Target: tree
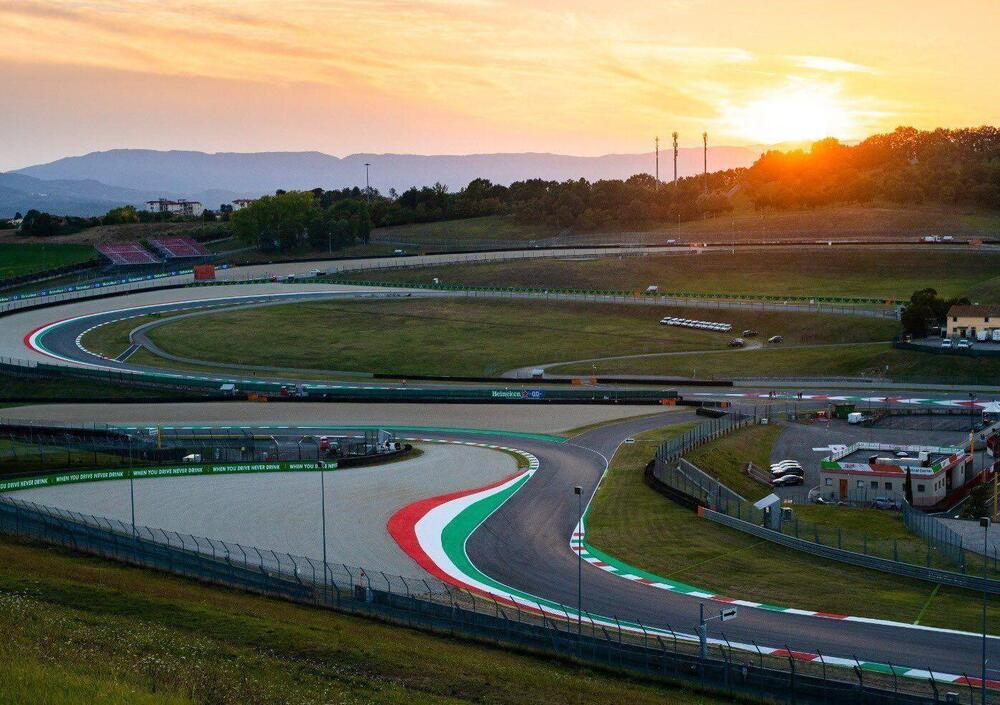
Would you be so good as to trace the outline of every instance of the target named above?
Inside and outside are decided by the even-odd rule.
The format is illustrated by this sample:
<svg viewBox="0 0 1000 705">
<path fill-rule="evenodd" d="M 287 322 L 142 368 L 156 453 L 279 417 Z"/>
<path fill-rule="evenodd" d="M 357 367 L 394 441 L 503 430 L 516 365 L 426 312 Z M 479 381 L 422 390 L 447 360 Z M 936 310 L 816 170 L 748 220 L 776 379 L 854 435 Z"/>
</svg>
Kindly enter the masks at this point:
<svg viewBox="0 0 1000 705">
<path fill-rule="evenodd" d="M 319 211 L 318 205 L 310 192 L 290 191 L 260 198 L 231 216 L 234 232 L 241 241 L 257 246 L 262 249 L 277 249 L 281 251 L 290 251 L 302 245 L 308 236 L 309 228 Z"/>
<path fill-rule="evenodd" d="M 107 225 L 112 225 L 138 223 L 139 221 L 137 210 L 134 206 L 128 205 L 109 210 L 102 219 L 102 224 Z"/>
<path fill-rule="evenodd" d="M 44 237 L 58 234 L 59 230 L 59 220 L 48 213 L 32 209 L 25 214 L 19 231 L 24 235 Z"/>
<path fill-rule="evenodd" d="M 904 331 L 916 337 L 927 337 L 930 327 L 943 323 L 949 310 L 953 305 L 971 303 L 967 297 L 945 299 L 939 296 L 934 288 L 925 288 L 912 293 L 910 300 L 905 306 L 901 314 L 901 321 Z"/>
</svg>

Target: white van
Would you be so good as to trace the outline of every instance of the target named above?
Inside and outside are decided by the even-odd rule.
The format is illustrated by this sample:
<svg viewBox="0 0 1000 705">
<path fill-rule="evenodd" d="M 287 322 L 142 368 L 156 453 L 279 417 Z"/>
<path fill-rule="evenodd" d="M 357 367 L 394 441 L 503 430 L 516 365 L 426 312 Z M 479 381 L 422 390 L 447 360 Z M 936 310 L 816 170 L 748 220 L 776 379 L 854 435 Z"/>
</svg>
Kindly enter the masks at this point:
<svg viewBox="0 0 1000 705">
<path fill-rule="evenodd" d="M 864 419 L 864 415 L 860 412 L 850 412 L 847 416 L 847 420 L 849 424 L 858 424 L 862 423 Z"/>
</svg>

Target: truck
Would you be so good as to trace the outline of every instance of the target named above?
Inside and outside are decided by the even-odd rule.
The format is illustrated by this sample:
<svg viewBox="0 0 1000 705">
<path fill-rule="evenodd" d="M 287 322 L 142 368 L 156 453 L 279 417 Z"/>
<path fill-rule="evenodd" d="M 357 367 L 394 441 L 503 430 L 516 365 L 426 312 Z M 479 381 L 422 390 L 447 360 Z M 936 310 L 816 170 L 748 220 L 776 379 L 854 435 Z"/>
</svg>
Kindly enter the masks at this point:
<svg viewBox="0 0 1000 705">
<path fill-rule="evenodd" d="M 859 412 L 850 412 L 847 416 L 847 420 L 849 424 L 859 424 L 863 422 L 864 418 L 863 413 Z"/>
</svg>

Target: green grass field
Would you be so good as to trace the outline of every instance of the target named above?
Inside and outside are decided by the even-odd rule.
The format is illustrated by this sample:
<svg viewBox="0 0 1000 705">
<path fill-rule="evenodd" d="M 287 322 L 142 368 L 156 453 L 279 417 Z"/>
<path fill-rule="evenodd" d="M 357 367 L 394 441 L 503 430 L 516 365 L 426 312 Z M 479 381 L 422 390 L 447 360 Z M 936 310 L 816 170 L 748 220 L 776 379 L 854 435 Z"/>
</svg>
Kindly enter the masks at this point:
<svg viewBox="0 0 1000 705">
<path fill-rule="evenodd" d="M 939 355 L 894 349 L 889 344 L 874 343 L 843 346 L 797 348 L 793 346 L 743 351 L 733 354 L 707 355 L 675 355 L 623 360 L 610 360 L 597 363 L 597 374 L 641 374 L 722 379 L 746 377 L 838 377 L 845 376 L 886 377 L 897 382 L 956 384 L 995 384 L 1000 376 L 1000 358 L 977 358 Z M 593 364 L 550 367 L 549 372 L 556 374 L 592 374 Z"/>
<path fill-rule="evenodd" d="M 376 703 L 416 705 L 486 703 L 501 705 L 539 705 L 543 703 L 715 705 L 733 701 L 560 662 L 551 658 L 514 653 L 493 647 L 229 590 L 0 537 L 0 681 L 0 702 L 10 705 L 293 705 Z"/>
<path fill-rule="evenodd" d="M 588 526 L 588 540 L 599 549 L 647 571 L 729 596 L 781 605 L 974 631 L 981 629 L 981 603 L 977 594 L 817 559 L 715 524 L 676 504 L 648 487 L 643 480 L 643 469 L 653 453 L 650 442 L 621 446 L 593 503 Z M 637 435 L 637 441 L 658 441 L 684 431 L 686 424 Z M 1000 606 L 989 607 L 988 628 L 991 634 L 1000 630 Z M 804 633 L 796 647 L 808 648 L 808 635 Z"/>
<path fill-rule="evenodd" d="M 50 399 L 67 398 L 77 398 L 83 400 L 94 398 L 149 399 L 168 396 L 177 396 L 177 391 L 150 389 L 136 386 L 114 385 L 103 382 L 69 378 L 61 379 L 27 378 L 15 377 L 0 374 L 0 402 L 14 400 L 28 400 L 42 402 Z"/>
<path fill-rule="evenodd" d="M 372 273 L 347 274 L 340 278 L 355 281 L 373 278 L 394 282 L 431 283 L 435 277 L 445 284 L 598 289 L 602 290 L 639 291 L 656 284 L 662 292 L 718 293 L 771 296 L 867 297 L 881 299 L 908 299 L 915 290 L 931 286 L 946 296 L 964 295 L 983 303 L 1000 301 L 1000 253 L 829 248 L 818 250 L 723 251 L 635 257 L 597 257 L 586 259 L 539 259 L 514 261 L 507 263 L 422 267 Z"/>
<path fill-rule="evenodd" d="M 840 206 L 782 211 L 757 211 L 745 206 L 722 216 L 679 223 L 648 223 L 633 231 L 607 230 L 581 232 L 563 231 L 540 225 L 520 225 L 511 218 L 496 216 L 422 224 L 413 224 L 375 229 L 372 236 L 374 241 L 419 244 L 423 246 L 456 247 L 534 240 L 555 240 L 558 244 L 631 242 L 656 244 L 671 238 L 691 242 L 765 241 L 779 239 L 812 242 L 830 239 L 853 239 L 911 241 L 928 234 L 951 235 L 958 237 L 988 238 L 1000 235 L 1000 216 L 994 211 L 938 206 Z"/>
<path fill-rule="evenodd" d="M 26 275 L 67 265 L 83 263 L 97 258 L 92 246 L 80 244 L 46 244 L 0 243 L 0 280 Z"/>
<path fill-rule="evenodd" d="M 557 229 L 545 226 L 524 225 L 516 223 L 513 219 L 499 216 L 482 217 L 438 222 L 409 224 L 384 228 L 378 228 L 372 231 L 371 238 L 372 243 L 390 243 L 399 248 L 441 249 L 446 246 L 453 246 L 460 250 L 463 246 L 474 246 L 478 244 L 488 244 L 492 241 L 505 242 L 525 242 L 549 238 L 557 234 Z"/>
<path fill-rule="evenodd" d="M 742 472 L 744 465 L 748 462 L 753 462 L 757 467 L 769 468 L 771 449 L 783 429 L 780 425 L 773 424 L 766 426 L 754 426 L 736 431 L 705 445 L 696 448 L 685 456 L 692 463 L 715 477 L 721 482 L 752 503 L 771 492 L 769 488 L 754 480 Z"/>
<path fill-rule="evenodd" d="M 381 302 L 308 302 L 223 312 L 179 320 L 152 330 L 149 337 L 166 351 L 183 357 L 220 362 L 334 370 L 394 372 L 401 374 L 495 375 L 516 367 L 601 356 L 725 349 L 731 335 L 662 326 L 657 323 L 664 310 L 642 306 L 489 300 L 415 298 Z M 807 343 L 841 339 L 861 341 L 890 339 L 897 325 L 888 320 L 752 312 L 726 312 L 725 319 L 738 327 L 754 327 L 764 332 L 781 332 L 788 340 Z M 81 341 L 89 349 L 115 355 L 127 346 L 127 330 L 143 323 L 142 318 L 95 329 Z M 718 318 L 720 312 L 691 309 L 685 316 Z"/>
</svg>

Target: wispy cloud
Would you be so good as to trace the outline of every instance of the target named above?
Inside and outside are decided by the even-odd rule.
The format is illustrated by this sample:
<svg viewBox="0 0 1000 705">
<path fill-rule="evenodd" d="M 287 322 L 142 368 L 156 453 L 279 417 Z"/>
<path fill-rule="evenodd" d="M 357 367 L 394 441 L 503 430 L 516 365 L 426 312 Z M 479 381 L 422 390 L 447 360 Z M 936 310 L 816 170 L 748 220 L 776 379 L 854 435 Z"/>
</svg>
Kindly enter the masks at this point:
<svg viewBox="0 0 1000 705">
<path fill-rule="evenodd" d="M 794 65 L 798 67 L 818 71 L 836 73 L 864 73 L 873 74 L 877 71 L 870 67 L 838 58 L 822 56 L 794 56 L 790 57 Z"/>
</svg>

